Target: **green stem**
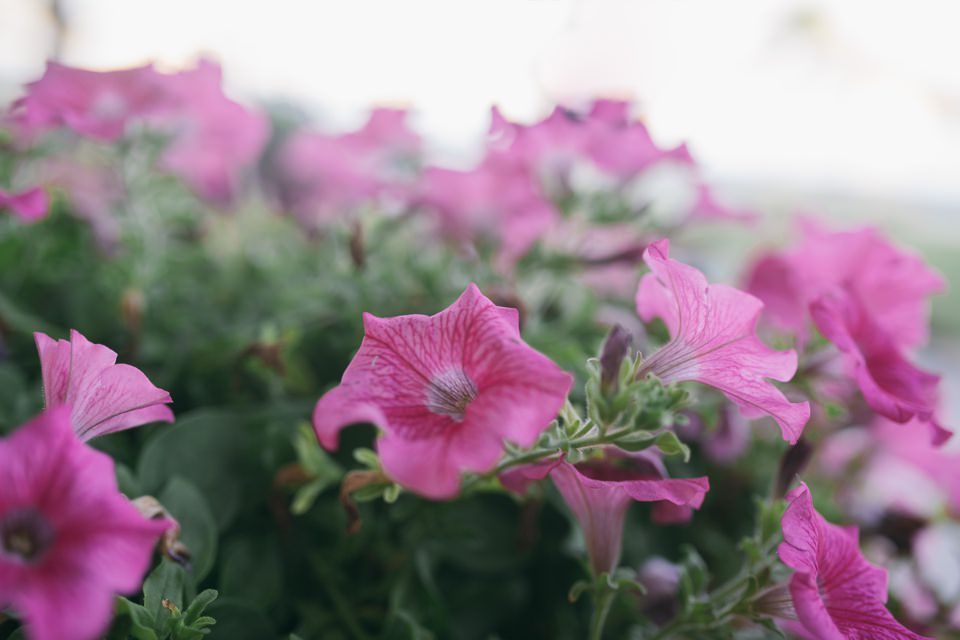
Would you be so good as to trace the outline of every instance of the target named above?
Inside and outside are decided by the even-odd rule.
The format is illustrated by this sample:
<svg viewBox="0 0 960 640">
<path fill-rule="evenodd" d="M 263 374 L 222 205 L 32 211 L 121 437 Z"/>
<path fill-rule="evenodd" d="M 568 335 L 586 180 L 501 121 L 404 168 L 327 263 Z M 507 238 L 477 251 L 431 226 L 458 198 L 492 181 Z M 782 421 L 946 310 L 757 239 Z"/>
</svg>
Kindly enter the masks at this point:
<svg viewBox="0 0 960 640">
<path fill-rule="evenodd" d="M 609 612 L 616 595 L 616 591 L 605 584 L 598 586 L 593 592 L 594 606 L 591 618 L 589 637 L 590 640 L 602 640 L 603 632 Z"/>
</svg>

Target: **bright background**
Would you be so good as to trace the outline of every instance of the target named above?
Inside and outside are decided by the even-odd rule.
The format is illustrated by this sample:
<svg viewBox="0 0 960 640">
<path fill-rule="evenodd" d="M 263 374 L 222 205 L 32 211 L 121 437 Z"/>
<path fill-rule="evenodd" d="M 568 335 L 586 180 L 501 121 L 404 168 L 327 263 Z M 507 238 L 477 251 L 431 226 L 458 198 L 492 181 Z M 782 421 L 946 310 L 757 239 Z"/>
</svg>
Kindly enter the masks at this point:
<svg viewBox="0 0 960 640">
<path fill-rule="evenodd" d="M 180 67 L 204 53 L 222 62 L 233 95 L 247 100 L 301 105 L 331 128 L 358 125 L 370 104 L 401 104 L 415 108 L 417 125 L 441 156 L 464 162 L 487 126 L 490 104 L 499 104 L 510 118 L 531 119 L 544 115 L 556 101 L 576 102 L 600 95 L 637 99 L 656 138 L 668 145 L 685 139 L 714 182 L 730 197 L 774 214 L 808 210 L 829 217 L 882 223 L 899 241 L 917 246 L 956 283 L 960 281 L 960 57 L 960 3 L 947 0 L 511 0 L 164 0 L 0 0 L 0 99 L 15 96 L 19 85 L 40 75 L 46 58 L 93 68 L 125 67 L 153 60 L 166 67 Z M 925 356 L 930 367 L 959 371 L 960 351 L 953 335 L 960 331 L 960 296 L 950 294 L 937 300 L 935 322 L 942 338 Z M 948 396 L 960 399 L 960 375 L 947 383 Z M 960 417 L 960 401 L 951 400 L 953 417 Z"/>
</svg>

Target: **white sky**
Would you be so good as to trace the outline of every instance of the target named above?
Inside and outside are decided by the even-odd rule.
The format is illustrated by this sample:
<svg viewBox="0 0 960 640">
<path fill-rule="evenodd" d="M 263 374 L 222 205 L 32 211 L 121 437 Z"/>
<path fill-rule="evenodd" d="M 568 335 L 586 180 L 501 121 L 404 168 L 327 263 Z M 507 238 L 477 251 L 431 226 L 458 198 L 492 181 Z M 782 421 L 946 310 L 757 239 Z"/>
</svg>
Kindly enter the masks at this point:
<svg viewBox="0 0 960 640">
<path fill-rule="evenodd" d="M 180 66 L 204 51 L 222 61 L 233 92 L 263 98 L 286 97 L 306 104 L 344 127 L 356 123 L 369 103 L 415 106 L 419 124 L 439 147 L 464 148 L 486 127 L 489 105 L 498 102 L 512 118 L 541 116 L 555 100 L 600 94 L 639 99 L 656 137 L 666 144 L 688 139 L 696 155 L 715 177 L 737 184 L 771 183 L 853 195 L 866 193 L 960 210 L 960 37 L 960 2 L 928 0 L 582 0 L 63 0 L 71 26 L 64 53 L 65 63 L 104 68 L 127 66 L 153 59 L 167 66 Z M 38 74 L 48 53 L 51 31 L 43 0 L 0 0 L 0 86 L 26 81 Z"/>
</svg>

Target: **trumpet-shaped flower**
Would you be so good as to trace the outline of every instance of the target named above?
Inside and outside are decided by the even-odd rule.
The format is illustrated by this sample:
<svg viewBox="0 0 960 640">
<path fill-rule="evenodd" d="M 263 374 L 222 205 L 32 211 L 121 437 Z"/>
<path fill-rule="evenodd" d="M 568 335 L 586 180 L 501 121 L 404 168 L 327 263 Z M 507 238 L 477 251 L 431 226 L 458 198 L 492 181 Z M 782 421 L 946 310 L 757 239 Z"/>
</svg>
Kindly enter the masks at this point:
<svg viewBox="0 0 960 640">
<path fill-rule="evenodd" d="M 865 228 L 840 232 L 829 231 L 810 218 L 801 220 L 802 239 L 797 247 L 781 253 L 768 255 L 760 259 L 752 269 L 748 289 L 764 301 L 768 318 L 778 327 L 796 335 L 802 345 L 809 337 L 809 317 L 806 307 L 822 295 L 839 286 L 848 288 L 861 300 L 865 310 L 898 346 L 909 349 L 922 345 L 928 338 L 930 296 L 945 290 L 945 280 L 919 257 L 895 247 L 877 229 Z"/>
<path fill-rule="evenodd" d="M 667 239 L 650 244 L 643 257 L 651 271 L 641 281 L 636 297 L 637 311 L 644 322 L 659 316 L 665 323 L 671 335 L 670 342 L 650 356 L 642 365 L 641 374 L 652 373 L 665 382 L 696 381 L 718 389 L 734 402 L 748 419 L 769 414 L 778 424 L 785 440 L 795 444 L 811 414 L 808 402 L 792 403 L 768 379 L 789 381 L 797 370 L 797 357 L 794 351 L 776 351 L 763 344 L 756 335 L 756 324 L 764 303 L 751 295 L 721 284 L 710 285 L 698 270 L 668 257 L 669 245 Z"/>
<path fill-rule="evenodd" d="M 46 408 L 70 405 L 71 422 L 79 438 L 84 441 L 99 436 L 157 421 L 173 422 L 174 416 L 167 404 L 172 402 L 169 393 L 154 386 L 140 370 L 130 365 L 116 364 L 117 353 L 104 346 L 92 343 L 77 331 L 71 330 L 70 340 L 55 340 L 42 333 L 34 333 L 41 362 Z"/>
<path fill-rule="evenodd" d="M 814 508 L 809 490 L 804 483 L 787 495 L 789 505 L 782 519 L 784 541 L 779 548 L 779 556 L 786 565 L 795 570 L 789 586 L 798 620 L 810 637 L 822 640 L 890 640 L 921 639 L 921 637 L 902 626 L 885 607 L 887 596 L 887 572 L 869 563 L 861 554 L 858 543 L 858 530 L 854 527 L 841 527 L 827 522 Z"/>
<path fill-rule="evenodd" d="M 709 486 L 708 478 L 670 479 L 661 459 L 647 451 L 629 456 L 615 449 L 607 449 L 604 458 L 573 464 L 561 458 L 508 471 L 500 477 L 505 487 L 518 493 L 524 492 L 529 483 L 549 476 L 580 525 L 583 532 L 592 569 L 596 575 L 616 569 L 621 555 L 623 528 L 627 510 L 632 502 L 653 502 L 653 520 L 662 524 L 685 522 L 691 518 L 693 510 L 701 506 Z"/>
<path fill-rule="evenodd" d="M 935 417 L 939 377 L 916 367 L 902 355 L 895 340 L 878 324 L 853 291 L 837 288 L 825 294 L 812 303 L 810 308 L 813 319 L 819 331 L 843 353 L 852 377 L 857 383 L 868 405 L 877 413 L 899 423 L 905 423 L 915 418 L 927 424 L 931 431 L 935 444 L 941 444 L 951 437 L 951 432 L 940 426 Z"/>
<path fill-rule="evenodd" d="M 58 407 L 47 411 L 0 442 L 0 607 L 11 607 L 25 622 L 27 637 L 33 640 L 91 640 L 103 633 L 112 616 L 116 594 L 139 591 L 143 576 L 149 566 L 156 541 L 171 523 L 163 520 L 147 520 L 117 489 L 112 459 L 81 443 L 72 433 L 69 407 Z"/>
<path fill-rule="evenodd" d="M 23 222 L 34 222 L 45 217 L 49 211 L 49 197 L 42 188 L 38 187 L 15 193 L 0 190 L 0 210 L 7 209 Z"/>
<path fill-rule="evenodd" d="M 340 430 L 352 423 L 371 422 L 382 430 L 376 444 L 385 472 L 400 484 L 426 497 L 445 500 L 458 494 L 461 472 L 486 472 L 492 469 L 503 453 L 505 439 L 522 446 L 531 446 L 554 418 L 564 403 L 573 378 L 520 339 L 517 310 L 495 306 L 472 283 L 453 305 L 433 316 L 410 315 L 384 319 L 364 314 L 365 338 L 338 385 L 319 399 L 314 412 L 314 427 L 320 443 L 328 449 L 336 449 Z"/>
</svg>

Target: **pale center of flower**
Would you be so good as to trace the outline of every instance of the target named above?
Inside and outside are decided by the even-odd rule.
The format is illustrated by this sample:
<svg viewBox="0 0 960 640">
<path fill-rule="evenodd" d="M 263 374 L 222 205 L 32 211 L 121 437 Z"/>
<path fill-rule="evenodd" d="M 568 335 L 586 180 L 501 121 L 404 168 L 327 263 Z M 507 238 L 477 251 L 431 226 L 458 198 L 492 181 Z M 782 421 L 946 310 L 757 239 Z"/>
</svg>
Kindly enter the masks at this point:
<svg viewBox="0 0 960 640">
<path fill-rule="evenodd" d="M 38 561 L 54 542 L 55 535 L 53 527 L 37 509 L 30 507 L 12 509 L 3 515 L 0 521 L 0 554 L 28 563 Z"/>
<path fill-rule="evenodd" d="M 457 422 L 464 421 L 467 405 L 477 397 L 477 389 L 466 373 L 459 369 L 450 369 L 432 378 L 427 387 L 426 396 L 426 407 L 435 414 L 447 416 Z"/>
</svg>

